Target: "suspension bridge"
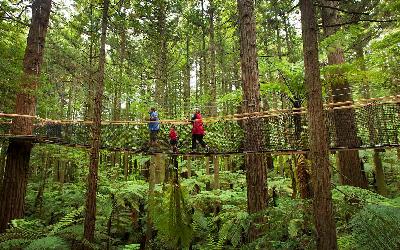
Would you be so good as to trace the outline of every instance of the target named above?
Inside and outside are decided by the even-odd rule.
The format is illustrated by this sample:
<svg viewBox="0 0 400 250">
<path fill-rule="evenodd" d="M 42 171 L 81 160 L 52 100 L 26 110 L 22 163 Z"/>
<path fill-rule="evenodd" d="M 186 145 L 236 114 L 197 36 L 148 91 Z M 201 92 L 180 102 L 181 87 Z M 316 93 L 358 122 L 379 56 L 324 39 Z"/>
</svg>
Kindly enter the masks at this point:
<svg viewBox="0 0 400 250">
<path fill-rule="evenodd" d="M 263 148 L 259 153 L 287 154 L 307 152 L 309 134 L 307 112 L 306 107 L 296 109 L 273 109 L 261 112 L 236 114 L 224 116 L 203 118 L 206 133 L 205 140 L 212 150 L 210 152 L 200 151 L 196 154 L 237 154 L 248 153 L 243 149 L 246 124 L 249 119 L 258 119 L 262 127 Z M 332 151 L 400 147 L 400 95 L 363 99 L 352 102 L 330 103 L 324 105 L 325 115 L 325 123 L 329 136 L 329 146 Z M 92 122 L 83 120 L 51 120 L 29 115 L 11 114 L 0 113 L 0 138 L 30 140 L 34 143 L 44 143 L 57 144 L 72 147 L 90 148 L 91 142 L 91 130 Z M 174 124 L 179 135 L 179 154 L 188 154 L 191 150 L 191 126 L 188 120 L 160 120 L 160 130 L 158 135 L 159 147 L 154 151 L 149 145 L 148 121 L 136 120 L 134 121 L 103 121 L 101 125 L 101 149 L 113 151 L 124 151 L 142 154 L 152 154 L 156 152 L 171 154 L 168 134 L 170 126 Z M 356 127 L 356 144 L 353 136 L 339 136 L 335 124 L 335 117 L 344 112 L 350 112 L 354 118 L 354 124 L 350 121 L 341 121 Z M 33 133 L 29 135 L 16 135 L 10 134 L 14 117 L 22 117 L 33 120 Z"/>
</svg>

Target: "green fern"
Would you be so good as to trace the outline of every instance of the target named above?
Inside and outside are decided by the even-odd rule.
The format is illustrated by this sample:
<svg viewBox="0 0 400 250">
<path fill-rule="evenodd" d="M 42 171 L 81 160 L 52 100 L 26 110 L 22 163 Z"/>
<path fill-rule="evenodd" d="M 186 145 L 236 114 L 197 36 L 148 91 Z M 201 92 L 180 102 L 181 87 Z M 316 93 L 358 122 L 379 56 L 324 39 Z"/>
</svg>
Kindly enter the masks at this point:
<svg viewBox="0 0 400 250">
<path fill-rule="evenodd" d="M 9 249 L 25 247 L 31 243 L 33 241 L 29 239 L 15 239 L 11 238 L 4 241 L 0 241 L 0 249 Z"/>
<path fill-rule="evenodd" d="M 367 205 L 358 213 L 354 216 L 350 222 L 353 238 L 356 240 L 358 247 L 366 250 L 385 249 L 391 250 L 400 249 L 400 208 L 391 206 L 381 205 Z"/>
<path fill-rule="evenodd" d="M 71 212 L 65 216 L 58 222 L 50 227 L 50 231 L 48 234 L 49 236 L 56 235 L 60 230 L 65 228 L 75 223 L 76 223 L 77 219 L 82 213 L 84 210 L 84 206 L 81 206 L 81 207 Z"/>
<path fill-rule="evenodd" d="M 126 245 L 121 249 L 124 250 L 139 250 L 140 248 L 140 244 L 129 244 L 131 245 Z"/>
<path fill-rule="evenodd" d="M 55 236 L 49 236 L 32 241 L 25 249 L 28 250 L 50 250 L 54 249 L 55 250 L 66 250 L 70 249 L 67 242 L 63 239 L 59 237 Z"/>
<path fill-rule="evenodd" d="M 185 192 L 179 184 L 170 184 L 166 195 L 160 192 L 160 195 L 164 198 L 158 203 L 154 203 L 155 208 L 153 208 L 152 215 L 154 224 L 158 231 L 158 238 L 162 241 L 164 245 L 172 249 L 188 247 L 191 241 L 193 232 L 190 224 L 191 216 L 185 212 L 189 210 L 185 203 Z M 160 197 L 156 198 L 160 200 Z"/>
<path fill-rule="evenodd" d="M 65 216 L 57 223 L 46 227 L 36 220 L 29 221 L 24 219 L 19 219 L 11 221 L 11 228 L 4 233 L 0 235 L 0 249 L 6 249 L 14 247 L 27 247 L 27 249 L 68 249 L 67 237 L 62 237 L 68 235 L 68 228 L 79 222 L 84 207 L 82 207 L 69 213 Z M 75 241 L 77 238 L 73 238 Z M 81 233 L 82 236 L 83 231 Z"/>
</svg>

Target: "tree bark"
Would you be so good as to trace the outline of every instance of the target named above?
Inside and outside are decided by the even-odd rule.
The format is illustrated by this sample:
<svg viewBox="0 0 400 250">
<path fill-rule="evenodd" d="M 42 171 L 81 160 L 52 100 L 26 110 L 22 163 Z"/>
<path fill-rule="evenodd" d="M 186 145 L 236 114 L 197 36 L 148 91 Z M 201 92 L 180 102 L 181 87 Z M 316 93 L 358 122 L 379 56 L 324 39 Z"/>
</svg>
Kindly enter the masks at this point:
<svg viewBox="0 0 400 250">
<path fill-rule="evenodd" d="M 216 155 L 213 156 L 214 173 L 214 183 L 213 187 L 214 189 L 218 189 L 220 188 L 219 175 L 219 157 Z"/>
<path fill-rule="evenodd" d="M 93 242 L 94 238 L 96 214 L 96 197 L 98 173 L 100 140 L 101 128 L 101 121 L 102 103 L 104 84 L 104 77 L 106 57 L 106 53 L 105 49 L 108 21 L 109 0 L 103 0 L 103 6 L 102 23 L 100 44 L 99 65 L 97 79 L 97 85 L 95 86 L 94 111 L 92 130 L 92 140 L 90 152 L 90 164 L 88 178 L 88 187 L 86 195 L 86 206 L 84 226 L 84 236 L 87 241 Z"/>
<path fill-rule="evenodd" d="M 49 173 L 48 168 L 50 161 L 50 159 L 47 152 L 45 152 L 43 156 L 44 160 L 43 159 L 42 172 L 42 178 L 35 200 L 34 204 L 34 208 L 35 212 L 40 219 L 42 213 L 43 197 L 44 192 Z"/>
<path fill-rule="evenodd" d="M 210 40 L 210 49 L 209 47 L 210 53 L 210 101 L 210 115 L 212 116 L 216 116 L 217 112 L 216 101 L 217 94 L 216 77 L 216 56 L 215 41 L 214 36 L 215 38 L 214 19 L 215 8 L 214 5 L 213 0 L 209 0 L 209 10 L 210 30 L 210 34 L 209 32 Z"/>
<path fill-rule="evenodd" d="M 209 157 L 205 157 L 205 169 L 206 175 L 209 175 L 210 173 L 210 161 Z"/>
<path fill-rule="evenodd" d="M 6 157 L 7 149 L 7 144 L 5 142 L 1 142 L 0 147 L 1 147 L 0 152 L 0 198 L 1 196 L 1 192 L 2 186 L 5 170 Z"/>
<path fill-rule="evenodd" d="M 153 212 L 151 211 L 155 205 L 154 192 L 156 181 L 155 182 L 156 174 L 156 170 L 155 172 L 156 166 L 156 156 L 151 156 L 151 158 L 149 166 L 149 183 L 148 198 L 147 215 L 146 222 L 145 243 L 145 249 L 152 249 L 151 242 L 153 234 L 153 222 L 151 214 Z"/>
<path fill-rule="evenodd" d="M 123 156 L 124 162 L 124 177 L 125 181 L 127 181 L 129 173 L 129 152 L 127 151 L 125 152 L 124 153 L 124 158 Z"/>
<path fill-rule="evenodd" d="M 112 116 L 112 120 L 117 121 L 120 119 L 121 115 L 121 99 L 122 89 L 123 79 L 124 69 L 124 65 L 126 50 L 126 33 L 125 24 L 123 23 L 121 24 L 120 37 L 120 48 L 119 55 L 120 53 L 119 64 L 119 80 L 114 83 L 114 92 L 113 103 Z"/>
<path fill-rule="evenodd" d="M 329 150 L 327 130 L 325 126 L 322 96 L 322 89 L 318 57 L 317 27 L 314 2 L 313 0 L 300 0 L 302 31 L 303 46 L 305 73 L 305 79 L 308 96 L 308 110 L 310 141 L 310 156 L 312 164 L 312 175 L 314 194 L 313 206 L 315 223 L 317 234 L 317 249 L 327 249 L 332 250 L 337 249 L 336 232 L 336 227 L 333 214 L 332 201 L 332 196 L 330 187 L 331 183 L 331 176 L 329 162 Z"/>
<path fill-rule="evenodd" d="M 254 2 L 251 0 L 237 0 L 239 19 L 240 41 L 240 50 L 243 94 L 243 111 L 247 113 L 260 112 L 260 88 L 258 74 L 258 66 L 256 46 L 256 26 L 254 10 Z M 262 153 L 258 153 L 263 149 L 263 140 L 262 125 L 260 120 L 251 118 L 245 121 L 244 125 L 245 131 L 245 141 L 244 150 L 248 152 L 245 155 L 245 162 L 247 186 L 247 209 L 250 214 L 256 213 L 266 208 L 267 204 L 267 184 L 265 160 Z M 253 225 L 249 232 L 249 238 L 251 242 L 259 235 L 259 231 Z M 262 223 L 262 220 L 257 221 Z"/>
<path fill-rule="evenodd" d="M 93 101 L 94 97 L 94 83 L 93 78 L 94 74 L 93 63 L 94 55 L 95 33 L 94 29 L 93 12 L 94 7 L 92 1 L 90 2 L 89 11 L 89 35 L 90 39 L 89 50 L 89 66 L 87 80 L 87 85 L 88 85 L 86 101 L 85 116 L 85 120 L 92 120 L 93 118 L 93 111 L 94 105 Z"/>
<path fill-rule="evenodd" d="M 32 20 L 29 30 L 23 63 L 23 76 L 21 84 L 21 91 L 17 93 L 15 110 L 17 114 L 31 115 L 35 116 L 36 100 L 34 92 L 37 88 L 40 75 L 44 49 L 51 7 L 51 0 L 34 0 L 32 6 Z M 24 204 L 26 191 L 29 163 L 31 150 L 33 146 L 31 142 L 14 139 L 11 139 L 7 151 L 7 157 L 0 201 L 0 233 L 3 233 L 12 219 L 24 217 Z M 13 120 L 12 134 L 17 135 L 31 135 L 33 128 L 33 118 L 28 118 L 18 117 Z"/>
<path fill-rule="evenodd" d="M 184 105 L 184 113 L 186 113 L 190 112 L 190 82 L 191 74 L 190 76 L 191 70 L 190 51 L 190 39 L 189 32 L 187 32 L 186 35 L 186 56 L 185 75 L 185 81 L 183 89 L 183 93 L 184 101 L 183 99 Z"/>
<path fill-rule="evenodd" d="M 376 180 L 377 192 L 382 195 L 385 196 L 388 194 L 386 185 L 385 181 L 385 177 L 384 172 L 382 161 L 380 156 L 380 152 L 378 150 L 374 150 L 373 157 L 373 159 L 375 167 Z"/>
<path fill-rule="evenodd" d="M 379 150 L 374 149 L 373 158 L 373 162 L 374 162 L 378 193 L 382 195 L 387 195 L 387 191 L 384 174 L 383 166 Z M 374 111 L 372 114 L 368 112 L 368 121 L 367 123 L 370 140 L 371 143 L 376 144 L 375 139 L 376 141 L 376 134 L 374 126 L 375 122 L 375 116 Z M 360 61 L 360 69 L 364 72 L 366 71 L 366 67 L 365 62 L 363 46 L 362 44 L 358 44 L 355 48 L 356 53 L 357 57 Z M 369 83 L 367 79 L 363 79 L 363 88 L 361 91 L 363 94 L 363 98 L 367 99 L 371 97 L 370 92 Z M 365 180 L 368 184 L 366 177 Z"/>
<path fill-rule="evenodd" d="M 163 0 L 159 0 L 156 12 L 157 18 L 157 31 L 160 36 L 156 38 L 158 41 L 158 47 L 159 51 L 157 52 L 158 62 L 157 60 L 156 79 L 156 102 L 161 106 L 166 107 L 168 103 L 167 72 L 167 45 L 166 22 L 166 2 Z"/>
<path fill-rule="evenodd" d="M 187 160 L 187 178 L 191 178 L 192 162 L 192 158 L 190 155 Z"/>
<path fill-rule="evenodd" d="M 357 131 L 355 119 L 355 113 L 354 109 L 343 109 L 339 110 L 334 110 L 334 120 L 336 136 L 337 140 L 336 143 L 338 147 L 344 147 L 355 148 L 359 146 L 359 141 L 357 137 Z M 340 176 L 340 180 L 342 184 L 366 188 L 367 184 L 361 168 L 359 155 L 357 150 L 352 150 L 350 151 L 339 151 L 338 153 Z M 337 69 L 329 75 L 329 80 L 331 84 L 331 88 L 333 97 L 333 102 L 339 102 L 352 101 L 350 85 L 343 73 L 340 69 Z M 322 14 L 323 28 L 325 37 L 329 37 L 337 32 L 339 28 L 337 27 L 329 27 L 338 23 L 338 16 L 336 8 L 338 7 L 339 1 L 329 1 L 323 0 L 323 5 L 333 7 L 331 8 L 322 8 Z M 343 49 L 336 45 L 333 45 L 328 52 L 328 65 L 339 65 L 345 63 L 344 53 Z"/>
<path fill-rule="evenodd" d="M 306 154 L 298 154 L 300 155 L 295 155 L 295 158 L 297 170 L 297 177 L 299 188 L 300 193 L 300 197 L 303 199 L 309 199 L 313 197 L 312 187 L 310 175 L 307 170 L 308 168 L 307 158 Z"/>
<path fill-rule="evenodd" d="M 207 70 L 208 72 L 207 61 L 206 40 L 206 30 L 204 18 L 204 0 L 201 0 L 201 23 L 202 37 L 201 35 L 202 46 L 200 64 L 200 69 L 199 67 L 200 73 L 200 79 L 199 94 L 200 96 L 204 95 L 205 90 L 204 89 L 205 86 L 207 86 L 208 80 L 208 75 Z"/>
</svg>

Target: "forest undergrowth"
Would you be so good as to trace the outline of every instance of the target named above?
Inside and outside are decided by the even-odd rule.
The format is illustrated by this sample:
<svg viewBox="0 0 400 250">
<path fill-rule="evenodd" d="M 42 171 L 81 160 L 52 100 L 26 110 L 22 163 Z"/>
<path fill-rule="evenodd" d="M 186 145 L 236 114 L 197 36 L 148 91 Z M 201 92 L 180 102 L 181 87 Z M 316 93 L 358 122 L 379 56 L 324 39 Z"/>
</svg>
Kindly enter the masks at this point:
<svg viewBox="0 0 400 250">
<path fill-rule="evenodd" d="M 250 216 L 246 210 L 246 179 L 242 170 L 219 172 L 220 189 L 213 189 L 214 177 L 213 172 L 206 174 L 204 160 L 196 159 L 191 162 L 191 175 L 188 179 L 188 160 L 179 161 L 179 177 L 177 181 L 173 179 L 155 185 L 153 194 L 149 197 L 149 184 L 146 180 L 146 172 L 133 171 L 126 180 L 119 166 L 101 165 L 102 173 L 99 178 L 95 243 L 88 243 L 83 239 L 84 181 L 86 173 L 77 165 L 73 174 L 74 178 L 63 183 L 54 174 L 54 167 L 46 169 L 49 171 L 44 181 L 42 171 L 33 172 L 29 183 L 26 201 L 26 218 L 12 221 L 12 227 L 4 234 L 0 236 L 0 248 L 5 249 L 21 248 L 26 249 L 77 249 L 85 245 L 98 249 L 141 249 L 144 245 L 149 224 L 148 215 L 152 219 L 151 244 L 153 249 L 316 249 L 311 200 L 296 198 L 292 196 L 293 191 L 288 164 L 278 165 L 268 173 L 268 187 L 269 193 L 268 208 L 260 213 Z M 383 158 L 387 166 L 387 184 L 389 195 L 384 197 L 375 193 L 372 184 L 370 190 L 347 186 L 332 185 L 339 249 L 397 249 L 400 244 L 400 197 L 395 195 L 399 192 L 399 173 L 395 154 L 388 150 Z M 264 218 L 265 223 L 255 225 L 260 230 L 260 237 L 248 244 L 247 233 L 255 216 Z M 371 152 L 364 155 L 366 161 L 365 170 L 371 184 L 374 177 L 371 166 Z M 42 169 L 42 158 L 33 158 L 37 169 Z M 238 167 L 242 162 L 241 157 L 232 157 Z M 149 157 L 142 156 L 135 159 L 145 163 Z M 69 156 L 74 157 L 79 156 L 79 151 Z M 334 172 L 334 177 L 338 178 L 338 174 Z"/>
</svg>

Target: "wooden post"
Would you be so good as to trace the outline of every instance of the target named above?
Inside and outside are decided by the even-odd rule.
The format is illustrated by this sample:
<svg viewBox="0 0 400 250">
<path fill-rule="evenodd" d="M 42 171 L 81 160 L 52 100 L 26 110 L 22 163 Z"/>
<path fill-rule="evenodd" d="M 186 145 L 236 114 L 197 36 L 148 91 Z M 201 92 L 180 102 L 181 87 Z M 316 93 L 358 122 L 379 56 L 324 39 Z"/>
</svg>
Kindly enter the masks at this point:
<svg viewBox="0 0 400 250">
<path fill-rule="evenodd" d="M 213 157 L 214 173 L 214 189 L 218 189 L 220 188 L 219 181 L 219 159 L 217 155 L 214 155 Z"/>
<path fill-rule="evenodd" d="M 232 162 L 231 155 L 227 155 L 226 159 L 227 165 L 227 169 L 228 171 L 232 171 L 233 170 L 232 167 Z"/>
<path fill-rule="evenodd" d="M 155 181 L 156 171 L 155 173 L 156 163 L 156 158 L 157 156 L 152 155 L 151 158 L 149 166 L 149 182 L 148 199 L 147 214 L 146 225 L 146 231 L 145 236 L 146 234 L 145 245 L 145 249 L 150 249 L 150 242 L 152 238 L 153 230 L 152 231 L 153 226 L 153 222 L 151 216 L 150 210 L 154 205 L 154 190 L 156 182 Z"/>
<path fill-rule="evenodd" d="M 188 176 L 186 177 L 191 178 L 191 174 L 192 162 L 192 158 L 193 157 L 189 156 L 187 162 L 187 166 Z"/>
<path fill-rule="evenodd" d="M 160 175 L 159 179 L 160 177 L 160 181 L 162 184 L 165 180 L 165 174 L 166 170 L 165 172 L 166 164 L 166 155 L 162 154 L 161 156 L 160 154 L 160 169 L 159 173 Z"/>
<path fill-rule="evenodd" d="M 209 157 L 205 157 L 205 171 L 208 176 L 210 173 L 210 158 Z"/>
<path fill-rule="evenodd" d="M 127 180 L 128 178 L 128 171 L 129 163 L 128 165 L 129 161 L 129 152 L 124 152 L 124 179 Z"/>
<path fill-rule="evenodd" d="M 160 171 L 161 167 L 161 154 L 156 154 L 154 158 L 155 159 L 155 163 L 153 167 L 154 167 L 154 180 L 155 184 L 157 184 L 161 183 Z"/>
<path fill-rule="evenodd" d="M 60 160 L 59 163 L 59 181 L 61 185 L 63 185 L 65 181 L 65 170 L 66 162 L 62 160 Z"/>
</svg>

